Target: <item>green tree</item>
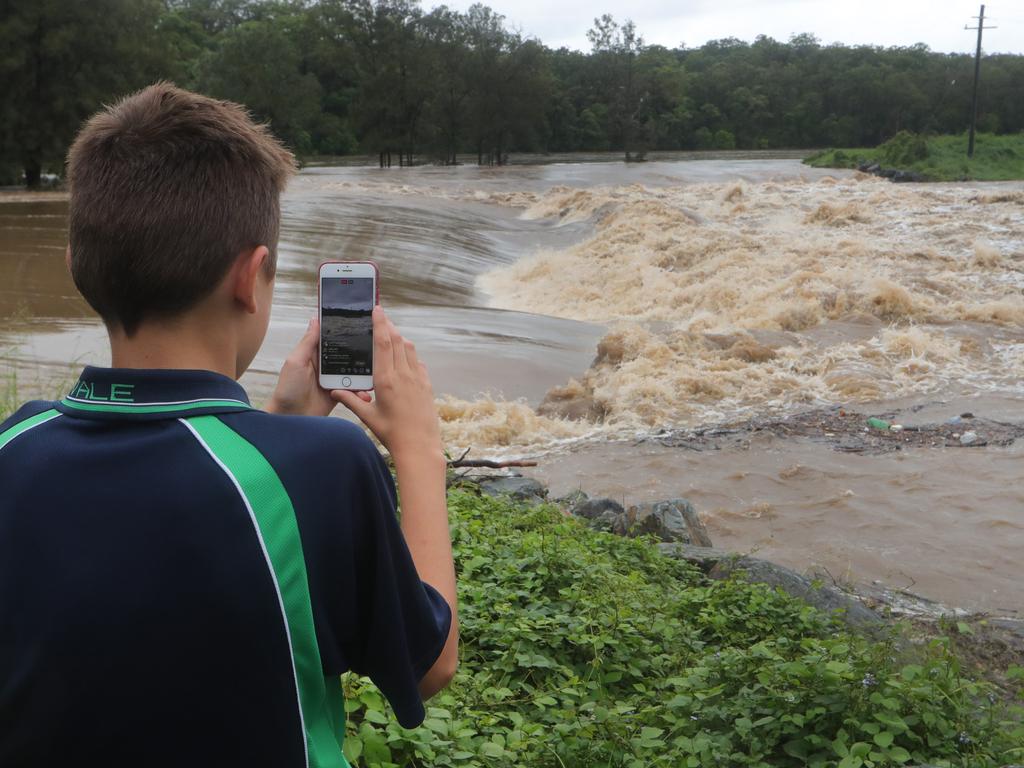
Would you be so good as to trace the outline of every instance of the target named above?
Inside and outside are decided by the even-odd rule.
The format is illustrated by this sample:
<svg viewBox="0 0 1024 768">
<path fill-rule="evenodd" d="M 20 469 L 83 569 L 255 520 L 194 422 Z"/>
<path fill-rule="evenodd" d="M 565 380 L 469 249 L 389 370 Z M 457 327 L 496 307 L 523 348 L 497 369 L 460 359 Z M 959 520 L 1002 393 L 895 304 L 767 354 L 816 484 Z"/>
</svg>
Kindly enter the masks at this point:
<svg viewBox="0 0 1024 768">
<path fill-rule="evenodd" d="M 503 163 L 510 152 L 623 150 L 629 160 L 649 149 L 875 146 L 903 130 L 919 133 L 959 133 L 967 127 L 973 69 L 971 55 L 935 53 L 922 44 L 896 47 L 823 45 L 812 34 L 798 34 L 785 43 L 762 35 L 751 43 L 728 37 L 693 48 L 647 46 L 633 23 L 602 14 L 588 34 L 591 51 L 553 50 L 508 28 L 504 17 L 479 2 L 463 13 L 443 6 L 425 13 L 419 0 L 0 0 L 0 179 L 38 184 L 44 171 L 60 172 L 67 147 L 83 117 L 126 93 L 161 78 L 244 103 L 301 154 L 369 152 L 387 166 L 395 154 L 401 166 L 423 156 L 453 164 L 460 152 L 473 152 L 481 163 Z M 1024 130 L 1024 56 L 1004 54 L 985 57 L 978 118 L 986 129 L 1009 134 Z"/>
<path fill-rule="evenodd" d="M 165 44 L 157 33 L 159 17 L 164 8 L 160 0 L 92 0 L 86 3 L 61 0 L 1 0 L 0 5 L 0 82 L 4 83 L 0 109 L 0 164 L 8 176 L 21 172 L 28 187 L 38 186 L 44 171 L 62 173 L 64 155 L 82 120 L 97 108 L 165 73 Z"/>
<path fill-rule="evenodd" d="M 646 94 L 636 64 L 636 58 L 644 52 L 644 41 L 632 21 L 627 19 L 622 25 L 618 24 L 610 14 L 605 14 L 594 20 L 594 25 L 587 33 L 597 65 L 603 70 L 601 76 L 609 106 L 609 116 L 612 121 L 612 128 L 618 135 L 627 162 L 633 159 L 631 153 L 639 148 L 642 154 L 647 142 L 638 139 L 642 132 Z"/>
<path fill-rule="evenodd" d="M 269 19 L 248 21 L 222 34 L 219 47 L 205 60 L 200 77 L 201 88 L 211 95 L 245 104 L 257 117 L 269 121 L 274 132 L 300 154 L 313 151 L 312 132 L 320 116 L 320 85 L 312 73 L 301 71 L 302 56 L 295 39 L 296 26 L 299 20 L 294 16 L 282 14 Z"/>
</svg>

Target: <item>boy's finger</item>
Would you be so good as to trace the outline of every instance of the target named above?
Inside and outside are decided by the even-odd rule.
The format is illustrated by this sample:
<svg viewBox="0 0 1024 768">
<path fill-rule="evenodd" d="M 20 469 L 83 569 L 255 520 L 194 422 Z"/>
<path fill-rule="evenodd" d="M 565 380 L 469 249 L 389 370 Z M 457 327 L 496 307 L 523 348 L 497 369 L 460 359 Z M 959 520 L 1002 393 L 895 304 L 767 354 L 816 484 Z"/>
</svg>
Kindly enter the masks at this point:
<svg viewBox="0 0 1024 768">
<path fill-rule="evenodd" d="M 405 340 L 405 354 L 409 365 L 413 370 L 417 370 L 420 362 L 413 342 L 409 340 Z"/>
<path fill-rule="evenodd" d="M 389 322 L 382 309 L 379 305 L 374 307 L 372 314 L 374 352 L 373 369 L 373 375 L 384 377 L 390 374 L 394 367 L 393 353 L 391 347 L 390 332 L 388 326 Z"/>
<path fill-rule="evenodd" d="M 351 411 L 362 421 L 369 426 L 372 419 L 372 413 L 373 405 L 361 397 L 362 393 L 358 393 L 347 390 L 331 390 L 330 395 L 333 400 L 339 402 Z"/>
<path fill-rule="evenodd" d="M 301 350 L 305 356 L 317 357 L 316 352 L 319 341 L 319 319 L 314 316 L 309 323 L 306 332 L 300 340 L 297 346 Z"/>
<path fill-rule="evenodd" d="M 394 365 L 396 370 L 403 371 L 408 368 L 408 362 L 406 354 L 405 341 L 392 321 L 388 319 Z"/>
<path fill-rule="evenodd" d="M 309 322 L 303 335 L 289 354 L 288 357 L 293 363 L 304 363 L 308 359 L 317 357 L 317 352 L 319 332 L 319 326 L 318 319 L 314 317 Z"/>
</svg>

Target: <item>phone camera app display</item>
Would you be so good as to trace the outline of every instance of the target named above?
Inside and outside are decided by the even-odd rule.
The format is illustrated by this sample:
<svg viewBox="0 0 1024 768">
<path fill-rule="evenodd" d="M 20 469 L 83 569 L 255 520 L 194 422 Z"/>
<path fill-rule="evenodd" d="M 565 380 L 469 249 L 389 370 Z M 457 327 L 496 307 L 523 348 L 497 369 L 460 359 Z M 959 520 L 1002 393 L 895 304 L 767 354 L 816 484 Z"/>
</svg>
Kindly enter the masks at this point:
<svg viewBox="0 0 1024 768">
<path fill-rule="evenodd" d="M 372 312 L 374 304 L 374 278 L 331 278 L 321 278 L 321 373 L 327 375 L 370 375 L 372 371 Z"/>
</svg>

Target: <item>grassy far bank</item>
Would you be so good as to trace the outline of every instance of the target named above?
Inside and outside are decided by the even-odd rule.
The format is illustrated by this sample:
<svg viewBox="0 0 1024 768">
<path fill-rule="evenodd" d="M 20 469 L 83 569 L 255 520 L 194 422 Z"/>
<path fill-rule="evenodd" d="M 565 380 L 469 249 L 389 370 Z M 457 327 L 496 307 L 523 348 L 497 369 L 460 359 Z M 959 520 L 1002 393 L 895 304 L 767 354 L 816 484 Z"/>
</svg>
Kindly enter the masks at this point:
<svg viewBox="0 0 1024 768">
<path fill-rule="evenodd" d="M 827 149 L 812 155 L 804 160 L 805 164 L 820 168 L 855 168 L 864 163 L 878 163 L 883 167 L 918 172 L 930 181 L 999 181 L 1024 179 L 1024 133 L 1003 135 L 976 134 L 974 158 L 967 159 L 968 134 L 922 137 L 902 130 L 888 141 L 874 149 Z"/>
<path fill-rule="evenodd" d="M 625 539 L 591 530 L 551 505 L 532 509 L 476 495 L 472 488 L 455 488 L 448 494 L 458 575 L 462 637 L 460 670 L 452 686 L 428 702 L 426 722 L 415 730 L 400 729 L 377 689 L 361 677 L 345 677 L 347 721 L 346 753 L 354 767 L 431 766 L 565 768 L 570 765 L 645 768 L 649 766 L 812 766 L 848 768 L 926 763 L 936 766 L 998 766 L 1019 761 L 1024 752 L 1024 668 L 1009 666 L 1005 676 L 1016 689 L 1017 704 L 1007 702 L 991 684 L 969 679 L 946 636 L 900 651 L 894 634 L 886 641 L 871 641 L 848 632 L 839 623 L 781 592 L 736 578 L 713 582 L 688 563 L 662 557 L 650 541 Z M 0 408 L 13 408 L 15 398 L 3 398 Z"/>
</svg>

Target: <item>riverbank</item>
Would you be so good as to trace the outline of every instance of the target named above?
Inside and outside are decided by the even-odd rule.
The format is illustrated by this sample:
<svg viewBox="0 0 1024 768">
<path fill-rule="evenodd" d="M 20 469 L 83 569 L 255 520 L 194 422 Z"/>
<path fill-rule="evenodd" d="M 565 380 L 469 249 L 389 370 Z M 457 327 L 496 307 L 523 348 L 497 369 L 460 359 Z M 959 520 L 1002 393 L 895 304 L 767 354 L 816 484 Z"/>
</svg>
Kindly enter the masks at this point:
<svg viewBox="0 0 1024 768">
<path fill-rule="evenodd" d="M 379 694 L 362 679 L 345 680 L 350 703 L 346 752 L 352 761 L 403 763 L 446 755 L 458 766 L 707 765 L 756 766 L 861 765 L 858 756 L 885 765 L 1007 765 L 1024 745 L 1019 656 L 1003 656 L 989 665 L 1005 682 L 979 680 L 946 631 L 920 632 L 901 622 L 881 621 L 875 636 L 858 632 L 793 596 L 733 572 L 725 577 L 659 549 L 656 537 L 630 538 L 594 530 L 581 518 L 568 514 L 569 499 L 552 504 L 481 495 L 480 485 L 458 481 L 450 491 L 449 504 L 459 589 L 462 650 L 459 673 L 451 686 L 430 702 L 424 727 L 409 732 L 394 725 Z"/>
<path fill-rule="evenodd" d="M 816 168 L 835 168 L 868 170 L 873 173 L 888 170 L 903 173 L 896 180 L 915 181 L 1004 181 L 1024 179 L 1024 133 L 1007 135 L 977 134 L 974 158 L 967 158 L 968 137 L 966 133 L 960 135 L 925 137 L 903 131 L 876 148 L 830 149 L 820 151 L 806 158 L 803 163 Z"/>
</svg>

